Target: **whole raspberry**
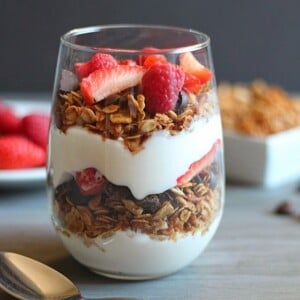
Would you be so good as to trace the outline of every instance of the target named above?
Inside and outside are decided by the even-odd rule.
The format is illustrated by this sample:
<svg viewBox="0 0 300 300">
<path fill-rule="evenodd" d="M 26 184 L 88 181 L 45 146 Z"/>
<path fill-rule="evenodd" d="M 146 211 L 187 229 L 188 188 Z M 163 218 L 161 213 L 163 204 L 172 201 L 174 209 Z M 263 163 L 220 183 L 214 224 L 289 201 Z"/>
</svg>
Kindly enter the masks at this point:
<svg viewBox="0 0 300 300">
<path fill-rule="evenodd" d="M 149 69 L 144 75 L 142 79 L 142 91 L 145 97 L 145 103 L 147 111 L 151 113 L 164 113 L 174 108 L 175 105 L 178 98 L 178 95 L 183 86 L 185 75 L 181 68 L 179 66 L 169 63 L 164 64 L 155 64 L 149 68 Z"/>
</svg>

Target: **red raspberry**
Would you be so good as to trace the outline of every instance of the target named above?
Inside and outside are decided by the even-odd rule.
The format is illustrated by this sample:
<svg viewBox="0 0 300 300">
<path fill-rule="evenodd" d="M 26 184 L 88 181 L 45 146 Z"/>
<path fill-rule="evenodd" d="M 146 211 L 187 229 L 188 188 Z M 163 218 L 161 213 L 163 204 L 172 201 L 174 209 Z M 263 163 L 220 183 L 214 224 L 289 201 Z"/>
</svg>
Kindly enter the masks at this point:
<svg viewBox="0 0 300 300">
<path fill-rule="evenodd" d="M 108 54 L 100 53 L 96 53 L 89 61 L 85 62 L 83 62 L 75 63 L 75 68 L 77 75 L 81 78 L 87 77 L 89 74 L 96 70 L 101 69 L 108 69 L 116 67 L 118 64 L 117 60 L 112 56 Z"/>
<path fill-rule="evenodd" d="M 149 68 L 149 69 L 144 75 L 142 79 L 142 90 L 145 97 L 145 102 L 147 111 L 151 113 L 164 113 L 174 108 L 178 98 L 178 95 L 183 86 L 185 75 L 179 66 L 169 63 L 165 64 L 155 64 Z"/>
<path fill-rule="evenodd" d="M 102 53 L 97 53 L 91 58 L 90 62 L 92 71 L 99 69 L 109 69 L 117 66 L 118 64 L 118 63 L 114 57 L 108 54 Z"/>
</svg>

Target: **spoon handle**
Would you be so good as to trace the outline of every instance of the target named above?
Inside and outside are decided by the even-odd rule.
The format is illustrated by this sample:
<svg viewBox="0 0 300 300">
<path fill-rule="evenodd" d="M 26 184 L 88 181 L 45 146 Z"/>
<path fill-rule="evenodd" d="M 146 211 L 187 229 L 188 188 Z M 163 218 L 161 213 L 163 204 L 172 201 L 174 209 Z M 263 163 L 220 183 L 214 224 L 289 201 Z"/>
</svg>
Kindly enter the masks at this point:
<svg viewBox="0 0 300 300">
<path fill-rule="evenodd" d="M 142 298 L 135 298 L 129 297 L 131 298 L 125 297 L 103 297 L 105 298 L 101 297 L 103 298 L 82 298 L 77 300 L 82 300 L 80 299 L 85 300 L 142 300 Z"/>
<path fill-rule="evenodd" d="M 76 295 L 66 298 L 62 299 L 65 300 L 144 300 L 141 298 L 125 297 L 109 297 L 93 298 L 84 298 L 80 295 Z"/>
<path fill-rule="evenodd" d="M 83 299 L 82 297 L 82 300 L 142 300 L 142 298 L 135 298 L 129 297 L 131 298 L 125 297 L 105 297 L 103 298 L 85 298 Z"/>
</svg>

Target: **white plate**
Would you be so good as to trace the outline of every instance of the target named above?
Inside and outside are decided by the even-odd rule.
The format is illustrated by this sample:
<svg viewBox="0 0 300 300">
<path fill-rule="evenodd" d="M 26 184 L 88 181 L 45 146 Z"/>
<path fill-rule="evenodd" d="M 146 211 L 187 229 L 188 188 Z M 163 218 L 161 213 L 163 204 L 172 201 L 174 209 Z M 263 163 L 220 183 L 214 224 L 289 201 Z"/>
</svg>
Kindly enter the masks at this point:
<svg viewBox="0 0 300 300">
<path fill-rule="evenodd" d="M 15 188 L 20 187 L 25 188 L 27 187 L 38 186 L 46 183 L 46 170 L 45 166 L 40 168 L 34 168 L 15 170 L 0 170 L 0 188 Z M 45 101 L 26 101 L 17 99 L 15 100 L 3 101 L 10 106 L 16 111 L 18 115 L 22 116 L 28 113 L 39 112 L 50 113 L 50 103 Z"/>
<path fill-rule="evenodd" d="M 232 132 L 224 131 L 224 150 L 226 177 L 233 181 L 253 184 L 257 184 L 268 187 L 273 187 L 287 183 L 296 181 L 300 179 L 300 126 L 283 132 L 271 135 L 265 138 L 259 138 L 242 135 Z"/>
</svg>

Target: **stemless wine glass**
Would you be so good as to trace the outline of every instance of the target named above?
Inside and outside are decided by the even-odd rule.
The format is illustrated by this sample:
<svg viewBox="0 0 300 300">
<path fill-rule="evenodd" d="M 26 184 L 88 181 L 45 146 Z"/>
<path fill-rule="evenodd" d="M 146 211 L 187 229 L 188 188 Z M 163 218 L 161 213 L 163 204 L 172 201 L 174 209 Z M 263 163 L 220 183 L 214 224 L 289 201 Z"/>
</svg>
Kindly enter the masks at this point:
<svg viewBox="0 0 300 300">
<path fill-rule="evenodd" d="M 118 279 L 148 279 L 162 276 L 175 272 L 193 261 L 205 248 L 213 236 L 219 224 L 223 209 L 224 195 L 224 178 L 222 132 L 209 39 L 207 35 L 196 31 L 173 27 L 137 25 L 111 25 L 76 29 L 62 35 L 55 79 L 49 145 L 48 170 L 48 187 L 53 223 L 65 247 L 76 260 L 98 274 Z"/>
</svg>

